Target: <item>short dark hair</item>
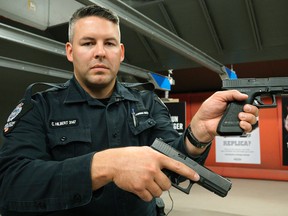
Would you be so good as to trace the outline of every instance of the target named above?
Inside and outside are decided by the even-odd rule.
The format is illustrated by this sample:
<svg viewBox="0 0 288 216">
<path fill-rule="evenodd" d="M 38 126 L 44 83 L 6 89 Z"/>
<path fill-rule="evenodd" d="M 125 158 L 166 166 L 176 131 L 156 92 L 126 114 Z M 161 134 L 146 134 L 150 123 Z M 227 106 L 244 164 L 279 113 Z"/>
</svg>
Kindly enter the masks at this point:
<svg viewBox="0 0 288 216">
<path fill-rule="evenodd" d="M 70 42 L 72 42 L 74 31 L 74 26 L 75 24 L 79 19 L 91 16 L 94 16 L 101 17 L 110 21 L 117 25 L 120 23 L 118 15 L 112 11 L 106 8 L 93 4 L 94 5 L 89 5 L 81 8 L 74 12 L 72 16 L 69 21 L 68 38 Z"/>
</svg>

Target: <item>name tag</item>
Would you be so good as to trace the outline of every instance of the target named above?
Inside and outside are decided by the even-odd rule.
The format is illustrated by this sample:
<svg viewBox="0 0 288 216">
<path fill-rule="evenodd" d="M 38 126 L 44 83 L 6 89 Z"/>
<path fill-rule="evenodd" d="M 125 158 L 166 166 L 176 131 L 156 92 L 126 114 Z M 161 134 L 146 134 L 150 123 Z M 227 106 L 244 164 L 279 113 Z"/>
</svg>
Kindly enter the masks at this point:
<svg viewBox="0 0 288 216">
<path fill-rule="evenodd" d="M 65 120 L 57 121 L 51 120 L 50 123 L 50 127 L 54 128 L 65 127 L 74 126 L 78 125 L 78 120 L 76 119 L 73 119 L 69 120 Z"/>
</svg>

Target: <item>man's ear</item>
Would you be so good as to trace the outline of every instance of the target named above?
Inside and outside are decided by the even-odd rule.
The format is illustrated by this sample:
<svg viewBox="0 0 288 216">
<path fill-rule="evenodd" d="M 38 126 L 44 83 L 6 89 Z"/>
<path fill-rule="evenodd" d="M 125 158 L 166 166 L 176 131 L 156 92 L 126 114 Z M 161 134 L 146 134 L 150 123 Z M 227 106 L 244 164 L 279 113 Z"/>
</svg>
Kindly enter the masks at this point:
<svg viewBox="0 0 288 216">
<path fill-rule="evenodd" d="M 67 42 L 65 46 L 66 50 L 66 56 L 68 60 L 68 61 L 73 62 L 73 54 L 72 56 L 73 52 L 72 45 L 70 42 Z"/>
<path fill-rule="evenodd" d="M 125 55 L 125 49 L 124 44 L 121 43 L 120 45 L 121 49 L 121 62 L 124 61 Z"/>
</svg>

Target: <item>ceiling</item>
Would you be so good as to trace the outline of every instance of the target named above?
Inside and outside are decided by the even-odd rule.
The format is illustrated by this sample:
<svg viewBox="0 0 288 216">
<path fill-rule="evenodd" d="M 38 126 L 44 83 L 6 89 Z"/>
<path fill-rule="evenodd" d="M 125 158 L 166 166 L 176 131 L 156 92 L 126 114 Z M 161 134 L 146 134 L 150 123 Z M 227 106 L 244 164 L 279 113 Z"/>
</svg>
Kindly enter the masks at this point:
<svg viewBox="0 0 288 216">
<path fill-rule="evenodd" d="M 175 84 L 172 88 L 171 93 L 199 92 L 220 90 L 221 86 L 220 76 L 214 71 L 202 64 L 197 63 L 191 59 L 185 48 L 191 46 L 196 48 L 217 62 L 235 70 L 239 78 L 252 77 L 263 77 L 288 76 L 288 0 L 282 0 L 155 0 L 123 0 L 122 3 L 146 16 L 158 25 L 165 29 L 170 31 L 173 37 L 172 43 L 183 42 L 183 52 L 173 49 L 167 44 L 159 42 L 158 37 L 139 30 L 121 18 L 122 41 L 124 43 L 126 52 L 125 63 L 168 76 L 168 69 L 173 69 Z M 91 4 L 98 1 L 51 0 L 47 1 L 37 0 L 20 0 L 18 5 L 11 5 L 5 0 L 0 0 L 0 22 L 64 44 L 67 40 L 67 22 L 73 11 L 85 4 Z M 27 46 L 27 44 L 20 44 L 6 38 L 0 38 L 1 47 L 0 56 L 60 69 L 72 71 L 72 66 L 63 55 L 57 55 Z M 13 83 L 18 82 L 17 86 L 23 88 L 28 83 L 39 79 L 60 81 L 64 78 L 51 77 L 27 72 L 21 73 L 17 70 L 1 66 L 1 85 L 5 90 Z M 120 2 L 114 0 L 106 2 Z M 17 73 L 17 81 L 14 79 Z"/>
</svg>

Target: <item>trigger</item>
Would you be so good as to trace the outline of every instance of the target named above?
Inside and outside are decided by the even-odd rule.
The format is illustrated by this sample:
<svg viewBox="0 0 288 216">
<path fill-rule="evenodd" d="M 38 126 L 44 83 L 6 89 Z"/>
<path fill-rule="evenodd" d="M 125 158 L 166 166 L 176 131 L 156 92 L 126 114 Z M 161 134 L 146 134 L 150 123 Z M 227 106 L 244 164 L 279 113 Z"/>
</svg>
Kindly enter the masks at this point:
<svg viewBox="0 0 288 216">
<path fill-rule="evenodd" d="M 254 100 L 253 105 L 258 106 L 265 104 L 263 103 L 260 96 L 256 96 Z"/>
<path fill-rule="evenodd" d="M 178 185 L 181 183 L 179 174 L 178 176 L 176 175 L 171 175 L 170 178 L 171 182 L 172 182 Z"/>
<path fill-rule="evenodd" d="M 276 100 L 276 96 L 274 95 L 272 95 L 272 103 L 273 105 L 277 105 Z"/>
</svg>

